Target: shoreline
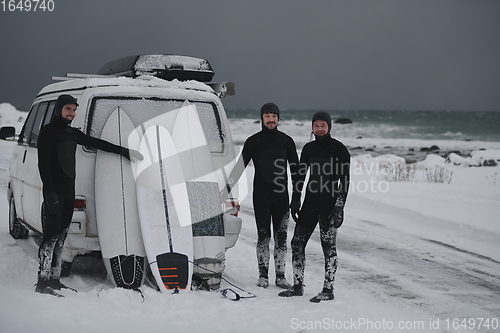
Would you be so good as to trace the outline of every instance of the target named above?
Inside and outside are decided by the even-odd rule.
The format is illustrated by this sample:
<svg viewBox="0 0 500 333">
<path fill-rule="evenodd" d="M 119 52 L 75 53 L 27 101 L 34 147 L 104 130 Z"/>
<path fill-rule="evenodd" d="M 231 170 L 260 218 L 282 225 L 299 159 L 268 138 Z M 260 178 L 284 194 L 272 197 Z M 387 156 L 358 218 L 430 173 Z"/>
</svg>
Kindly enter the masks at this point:
<svg viewBox="0 0 500 333">
<path fill-rule="evenodd" d="M 453 153 L 463 157 L 470 157 L 472 152 L 477 149 L 442 149 L 435 145 L 428 147 L 413 148 L 405 147 L 397 147 L 389 146 L 379 147 L 375 146 L 366 148 L 367 147 L 357 146 L 354 147 L 346 145 L 352 156 L 367 154 L 369 154 L 373 157 L 389 154 L 399 156 L 404 158 L 407 164 L 413 164 L 425 160 L 428 155 L 437 155 L 446 159 L 449 155 Z M 482 150 L 481 148 L 476 150 Z"/>
</svg>

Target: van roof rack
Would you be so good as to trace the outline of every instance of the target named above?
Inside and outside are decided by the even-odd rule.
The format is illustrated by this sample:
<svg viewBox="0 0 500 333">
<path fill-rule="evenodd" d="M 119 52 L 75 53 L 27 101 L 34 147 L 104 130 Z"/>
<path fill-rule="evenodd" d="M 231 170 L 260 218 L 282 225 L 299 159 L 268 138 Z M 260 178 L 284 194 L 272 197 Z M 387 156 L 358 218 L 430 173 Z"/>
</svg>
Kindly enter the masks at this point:
<svg viewBox="0 0 500 333">
<path fill-rule="evenodd" d="M 109 75 L 89 74 L 69 73 L 67 73 L 65 77 L 61 77 L 55 76 L 51 77 L 52 80 L 57 81 L 66 81 L 78 79 L 93 78 L 106 78 L 119 77 L 116 75 Z"/>
<path fill-rule="evenodd" d="M 60 77 L 54 76 L 51 80 L 60 81 L 67 81 L 79 79 L 106 78 L 117 78 L 122 76 L 134 78 L 144 75 L 151 76 L 170 81 L 174 79 L 181 81 L 193 80 L 202 82 L 211 87 L 220 98 L 235 96 L 235 86 L 233 82 L 210 82 L 215 74 L 210 64 L 206 59 L 196 58 L 188 56 L 170 55 L 134 55 L 114 60 L 106 64 L 95 74 L 67 73 L 65 77 Z"/>
<path fill-rule="evenodd" d="M 136 77 L 142 75 L 150 75 L 167 80 L 177 79 L 181 81 L 194 80 L 202 82 L 210 82 L 215 74 L 209 62 L 205 59 L 179 55 L 157 54 L 149 54 L 145 55 L 139 55 L 129 56 L 114 60 L 104 65 L 97 73 L 99 75 L 106 75 Z"/>
<path fill-rule="evenodd" d="M 235 95 L 235 86 L 234 82 L 225 81 L 223 82 L 215 82 L 203 83 L 207 85 L 212 88 L 215 93 L 221 98 L 229 97 Z M 65 77 L 61 77 L 53 76 L 51 80 L 58 81 L 67 81 L 79 79 L 104 78 L 117 78 L 117 75 L 107 75 L 89 74 L 67 73 Z"/>
</svg>

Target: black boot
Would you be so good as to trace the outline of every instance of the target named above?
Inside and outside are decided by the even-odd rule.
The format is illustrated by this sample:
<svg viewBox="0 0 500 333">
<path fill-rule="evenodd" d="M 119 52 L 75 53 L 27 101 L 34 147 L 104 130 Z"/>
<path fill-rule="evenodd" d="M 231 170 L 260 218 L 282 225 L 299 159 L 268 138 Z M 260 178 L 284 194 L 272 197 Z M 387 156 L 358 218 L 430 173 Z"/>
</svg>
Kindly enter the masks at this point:
<svg viewBox="0 0 500 333">
<path fill-rule="evenodd" d="M 310 299 L 310 301 L 314 303 L 318 303 L 322 301 L 333 300 L 334 298 L 333 290 L 331 289 L 323 288 L 322 292 L 321 292 L 316 296 Z"/>
<path fill-rule="evenodd" d="M 284 276 L 278 276 L 280 277 L 276 277 L 276 286 L 277 286 L 283 289 L 288 289 L 292 287 L 293 286 L 289 284 Z"/>
<path fill-rule="evenodd" d="M 263 288 L 267 288 L 269 285 L 269 280 L 267 276 L 263 276 L 261 275 L 258 280 L 257 285 L 258 286 Z"/>
<path fill-rule="evenodd" d="M 52 289 L 57 290 L 66 289 L 76 292 L 78 291 L 61 283 L 59 279 L 51 278 L 53 279 L 49 279 L 48 284 Z"/>
<path fill-rule="evenodd" d="M 54 289 L 50 286 L 49 282 L 50 281 L 45 279 L 39 278 L 37 283 L 36 286 L 35 291 L 42 294 L 47 294 L 52 295 L 58 297 L 62 297 L 64 296 L 54 291 Z"/>
<path fill-rule="evenodd" d="M 304 290 L 303 285 L 295 285 L 290 288 L 284 291 L 279 293 L 278 296 L 283 297 L 302 296 L 303 296 L 303 292 Z"/>
</svg>

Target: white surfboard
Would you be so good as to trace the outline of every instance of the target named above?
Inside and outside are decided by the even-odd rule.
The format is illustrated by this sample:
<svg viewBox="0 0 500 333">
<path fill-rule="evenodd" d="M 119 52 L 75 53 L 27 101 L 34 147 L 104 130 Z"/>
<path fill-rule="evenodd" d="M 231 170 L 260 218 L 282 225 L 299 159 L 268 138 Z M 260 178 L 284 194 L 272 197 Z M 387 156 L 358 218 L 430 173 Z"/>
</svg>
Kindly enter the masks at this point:
<svg viewBox="0 0 500 333">
<path fill-rule="evenodd" d="M 96 157 L 95 180 L 95 199 L 98 233 L 103 259 L 110 279 L 115 286 L 132 289 L 138 289 L 143 282 L 145 269 L 146 255 L 142 239 L 138 214 L 135 182 L 130 161 L 120 155 L 99 150 Z M 138 136 L 131 120 L 122 109 L 117 108 L 110 115 L 102 130 L 101 139 L 122 146 L 128 146 L 129 136 Z"/>
<path fill-rule="evenodd" d="M 191 225 L 191 216 L 187 190 L 183 172 L 177 153 L 175 145 L 170 134 L 164 127 L 156 125 L 147 128 L 141 140 L 139 150 L 144 156 L 143 160 L 137 162 L 137 196 L 141 229 L 149 264 L 161 291 L 189 291 L 191 286 L 193 251 L 193 241 Z"/>
<path fill-rule="evenodd" d="M 213 289 L 217 289 L 220 282 L 225 254 L 224 222 L 222 216 L 222 204 L 220 198 L 219 186 L 210 150 L 195 106 L 186 101 L 178 112 L 172 131 L 172 137 L 177 149 L 186 181 L 189 197 L 193 227 L 193 242 L 194 248 L 195 272 L 209 279 L 209 283 Z"/>
</svg>

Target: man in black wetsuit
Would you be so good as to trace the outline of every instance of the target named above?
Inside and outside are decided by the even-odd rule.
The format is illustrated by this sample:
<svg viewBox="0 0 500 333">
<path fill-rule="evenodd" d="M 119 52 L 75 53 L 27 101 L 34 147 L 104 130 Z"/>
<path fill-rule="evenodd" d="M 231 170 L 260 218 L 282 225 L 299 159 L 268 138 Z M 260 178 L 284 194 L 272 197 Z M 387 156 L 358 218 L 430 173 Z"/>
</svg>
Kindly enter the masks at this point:
<svg viewBox="0 0 500 333">
<path fill-rule="evenodd" d="M 60 296 L 62 296 L 54 291 L 63 288 L 68 288 L 60 282 L 61 267 L 62 259 L 61 254 L 71 221 L 73 213 L 75 196 L 75 153 L 77 144 L 89 146 L 106 151 L 120 154 L 130 160 L 131 154 L 134 158 L 142 159 L 142 155 L 138 152 L 121 147 L 87 135 L 69 125 L 75 116 L 76 109 L 78 105 L 76 99 L 69 95 L 62 95 L 57 99 L 52 120 L 41 129 L 38 141 L 38 166 L 43 186 L 43 196 L 42 217 L 43 237 L 39 249 L 39 263 L 38 280 L 35 291 Z"/>
<path fill-rule="evenodd" d="M 296 174 L 298 159 L 295 143 L 292 138 L 277 129 L 280 111 L 277 105 L 273 103 L 267 103 L 262 106 L 261 113 L 262 130 L 247 139 L 242 150 L 243 167 L 234 169 L 229 178 L 229 184 L 233 185 L 240 177 L 245 167 L 253 160 L 255 171 L 253 186 L 253 202 L 258 238 L 256 250 L 259 272 L 258 286 L 265 288 L 269 286 L 269 278 L 268 273 L 269 269 L 270 253 L 269 245 L 271 236 L 271 220 L 273 229 L 274 245 L 274 259 L 276 274 L 276 285 L 286 290 L 290 286 L 285 277 L 285 256 L 287 249 L 286 245 L 289 214 L 289 204 L 287 166 L 288 161 L 292 174 Z"/>
<path fill-rule="evenodd" d="M 350 155 L 346 147 L 340 142 L 332 138 L 330 134 L 331 128 L 331 118 L 328 113 L 319 111 L 312 118 L 313 130 L 316 140 L 306 144 L 302 150 L 296 184 L 292 195 L 291 212 L 296 225 L 291 243 L 294 286 L 278 295 L 283 297 L 302 296 L 304 287 L 305 248 L 317 224 L 319 223 L 321 243 L 325 259 L 325 274 L 323 290 L 316 296 L 309 301 L 316 303 L 325 300 L 330 300 L 334 298 L 333 289 L 334 279 L 338 264 L 336 248 L 336 241 L 337 229 L 342 225 L 344 216 L 344 207 L 348 191 L 350 175 Z M 300 198 L 307 170 L 311 173 L 306 188 L 306 194 L 301 210 L 300 206 Z"/>
</svg>

